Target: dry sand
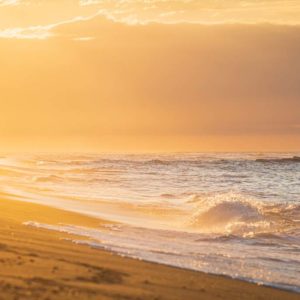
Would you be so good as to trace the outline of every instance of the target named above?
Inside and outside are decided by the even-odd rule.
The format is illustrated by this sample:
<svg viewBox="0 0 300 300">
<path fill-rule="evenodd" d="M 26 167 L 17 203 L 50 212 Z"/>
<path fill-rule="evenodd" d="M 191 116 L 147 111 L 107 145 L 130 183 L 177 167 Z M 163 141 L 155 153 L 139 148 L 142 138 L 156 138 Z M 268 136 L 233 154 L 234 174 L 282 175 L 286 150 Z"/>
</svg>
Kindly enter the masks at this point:
<svg viewBox="0 0 300 300">
<path fill-rule="evenodd" d="M 64 239 L 64 234 L 28 227 L 21 224 L 25 221 L 32 220 L 52 224 L 56 224 L 60 222 L 90 226 L 99 226 L 100 220 L 95 219 L 34 204 L 5 200 L 3 194 L 0 201 L 0 300 L 50 299 L 64 300 L 89 299 L 159 300 L 168 299 L 182 299 L 186 300 L 201 299 L 227 299 L 231 300 L 256 299 L 300 299 L 300 295 L 288 292 L 231 279 L 224 277 L 204 274 L 121 257 L 98 249 L 92 249 L 87 246 L 75 244 Z"/>
</svg>

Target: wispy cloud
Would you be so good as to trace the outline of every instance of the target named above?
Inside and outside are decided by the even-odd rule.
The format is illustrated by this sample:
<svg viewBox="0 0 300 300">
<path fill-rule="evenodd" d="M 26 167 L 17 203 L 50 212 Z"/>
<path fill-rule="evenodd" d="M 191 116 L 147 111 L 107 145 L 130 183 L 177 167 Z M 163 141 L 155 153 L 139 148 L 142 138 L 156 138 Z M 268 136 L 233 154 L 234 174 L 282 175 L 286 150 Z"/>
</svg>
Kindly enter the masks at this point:
<svg viewBox="0 0 300 300">
<path fill-rule="evenodd" d="M 96 16 L 94 14 L 93 16 L 85 17 L 81 17 L 81 16 L 73 18 L 72 19 L 56 23 L 44 26 L 39 25 L 37 26 L 32 26 L 21 28 L 11 28 L 5 29 L 0 31 L 0 38 L 13 39 L 37 39 L 41 40 L 49 38 L 55 36 L 54 29 L 62 25 L 64 25 L 78 22 L 92 19 Z"/>
<path fill-rule="evenodd" d="M 33 27 L 21 28 L 11 28 L 0 31 L 0 38 L 13 39 L 45 39 L 51 36 L 53 34 L 51 34 L 49 26 L 31 26 Z"/>
<path fill-rule="evenodd" d="M 0 0 L 0 7 L 3 6 L 11 6 L 20 4 L 20 0 Z"/>
<path fill-rule="evenodd" d="M 284 0 L 286 1 L 274 0 L 261 1 L 253 0 L 207 0 L 203 1 L 197 0 L 79 0 L 79 6 L 94 6 L 105 11 L 111 18 L 126 22 L 130 15 L 130 22 L 133 23 L 133 15 L 136 23 L 145 23 L 153 21 L 166 23 L 187 22 L 211 24 L 222 23 L 261 23 L 300 24 L 300 2 L 297 0 Z"/>
<path fill-rule="evenodd" d="M 285 0 L 282 6 L 283 1 L 277 0 L 260 1 L 254 0 L 208 0 L 204 1 L 196 0 L 79 0 L 71 3 L 69 7 L 64 5 L 65 11 L 73 11 L 72 15 L 65 16 L 66 20 L 61 21 L 56 18 L 45 25 L 41 25 L 41 19 L 35 24 L 23 27 L 18 24 L 14 27 L 5 26 L 0 32 L 0 38 L 27 39 L 46 39 L 56 35 L 55 28 L 61 25 L 91 19 L 97 16 L 101 16 L 107 19 L 116 22 L 120 22 L 129 25 L 146 25 L 153 22 L 157 23 L 172 24 L 176 23 L 217 24 L 237 23 L 248 24 L 267 23 L 291 25 L 300 24 L 300 1 L 296 0 Z M 25 7 L 24 14 L 29 10 L 38 8 L 39 12 L 47 14 L 47 0 L 41 1 L 33 0 L 29 1 L 21 0 L 0 0 L 0 12 L 5 10 L 5 6 L 17 6 L 22 4 Z M 52 4 L 58 9 L 64 4 L 66 5 L 66 0 Z M 86 38 L 74 36 L 71 38 Z M 88 38 L 91 34 L 87 33 Z M 77 15 L 84 15 L 84 17 Z"/>
<path fill-rule="evenodd" d="M 82 36 L 84 37 L 79 37 L 73 38 L 73 41 L 77 41 L 82 42 L 95 40 L 95 37 L 89 36 Z"/>
</svg>

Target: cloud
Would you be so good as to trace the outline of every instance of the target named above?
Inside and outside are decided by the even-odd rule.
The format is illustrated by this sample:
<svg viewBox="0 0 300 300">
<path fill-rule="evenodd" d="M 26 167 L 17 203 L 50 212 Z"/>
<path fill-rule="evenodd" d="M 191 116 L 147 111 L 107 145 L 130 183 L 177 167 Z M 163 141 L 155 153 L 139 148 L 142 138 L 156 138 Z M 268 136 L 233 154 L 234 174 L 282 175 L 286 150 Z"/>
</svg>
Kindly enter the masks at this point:
<svg viewBox="0 0 300 300">
<path fill-rule="evenodd" d="M 24 0 L 0 0 L 0 18 L 6 19 L 4 11 L 1 17 L 1 10 L 8 6 L 15 7 L 22 3 L 23 14 L 26 20 L 31 13 L 33 20 L 39 17 L 30 11 L 38 11 L 38 15 L 42 16 L 47 20 L 52 13 L 54 18 L 59 15 L 64 11 L 64 20 L 76 16 L 98 13 L 112 20 L 119 22 L 136 25 L 140 24 L 144 25 L 152 22 L 165 23 L 180 23 L 215 24 L 233 23 L 254 24 L 260 23 L 287 24 L 291 25 L 300 24 L 300 2 L 297 0 L 288 0 L 284 1 L 276 0 L 261 1 L 253 0 L 191 0 L 85 0 L 71 1 L 63 0 L 59 1 L 35 0 L 28 1 Z M 22 14 L 18 10 L 18 19 L 22 18 Z M 52 23 L 57 22 L 56 18 Z M 31 26 L 36 24 L 32 23 Z"/>
<path fill-rule="evenodd" d="M 48 38 L 52 36 L 50 29 L 53 27 L 49 26 L 30 26 L 32 27 L 22 28 L 15 28 L 7 29 L 0 31 L 0 38 L 13 39 L 44 39 Z"/>
<path fill-rule="evenodd" d="M 94 12 L 88 15 L 72 17 L 63 21 L 56 21 L 50 24 L 42 25 L 35 25 L 20 27 L 10 27 L 0 30 L 0 38 L 29 39 L 45 39 L 59 35 L 55 30 L 62 25 L 84 20 L 89 20 L 100 16 L 104 17 L 108 20 L 118 23 L 123 23 L 129 25 L 146 25 L 154 23 L 167 24 L 176 24 L 185 23 L 211 25 L 222 24 L 256 24 L 261 22 L 294 25 L 299 24 L 300 20 L 300 5 L 299 1 L 290 0 L 285 2 L 284 9 L 278 0 L 262 1 L 246 0 L 248 1 L 234 0 L 229 1 L 211 0 L 205 1 L 187 0 L 183 1 L 175 0 L 150 0 L 146 1 L 138 0 L 82 0 L 77 2 L 77 7 L 84 7 L 95 6 Z M 15 5 L 22 3 L 22 1 L 0 1 L 0 6 Z M 26 7 L 37 7 L 37 2 L 28 2 Z M 46 3 L 40 2 L 38 6 L 40 11 Z M 78 36 L 74 33 L 73 39 L 83 38 L 86 36 Z M 57 10 L 63 2 L 57 5 Z M 89 38 L 92 34 L 86 33 Z M 75 7 L 73 3 L 70 9 Z"/>
<path fill-rule="evenodd" d="M 77 37 L 72 39 L 75 41 L 80 41 L 84 42 L 87 41 L 91 41 L 95 39 L 95 37 L 89 36 L 84 36 L 82 37 Z"/>
<path fill-rule="evenodd" d="M 82 7 L 93 6 L 105 11 L 113 19 L 123 21 L 130 16 L 135 16 L 135 23 L 142 23 L 157 22 L 168 23 L 189 22 L 205 24 L 236 23 L 265 23 L 288 24 L 299 24 L 300 20 L 300 4 L 298 0 L 289 0 L 285 1 L 271 0 L 266 1 L 248 0 L 207 0 L 205 1 L 193 0 L 107 0 L 80 0 L 79 3 Z"/>
<path fill-rule="evenodd" d="M 54 32 L 55 29 L 63 25 L 70 24 L 83 21 L 86 21 L 94 18 L 96 16 L 92 15 L 94 16 L 85 17 L 81 17 L 81 16 L 73 18 L 69 20 L 64 21 L 48 25 L 43 25 L 45 26 L 40 25 L 36 26 L 30 26 L 22 28 L 10 28 L 2 30 L 0 30 L 0 38 L 11 39 L 37 39 L 41 40 L 56 36 Z"/>
<path fill-rule="evenodd" d="M 83 6 L 94 5 L 100 4 L 100 3 L 104 1 L 94 0 L 79 0 L 79 5 Z"/>
<path fill-rule="evenodd" d="M 12 6 L 20 4 L 21 1 L 19 0 L 0 0 L 0 7 L 3 6 Z"/>
</svg>

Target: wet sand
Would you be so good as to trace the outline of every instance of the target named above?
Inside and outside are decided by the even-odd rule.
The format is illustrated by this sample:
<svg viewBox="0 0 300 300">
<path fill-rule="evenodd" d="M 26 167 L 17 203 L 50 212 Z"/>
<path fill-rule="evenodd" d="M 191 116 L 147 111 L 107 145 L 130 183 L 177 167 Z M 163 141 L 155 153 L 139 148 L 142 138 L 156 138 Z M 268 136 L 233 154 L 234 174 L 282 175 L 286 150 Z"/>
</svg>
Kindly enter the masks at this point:
<svg viewBox="0 0 300 300">
<path fill-rule="evenodd" d="M 121 257 L 111 253 L 81 245 L 77 245 L 65 239 L 71 237 L 60 233 L 33 228 L 21 224 L 26 221 L 36 221 L 50 224 L 67 223 L 95 227 L 101 225 L 100 220 L 34 204 L 5 200 L 6 196 L 2 194 L 0 201 L 0 300 L 53 299 L 57 300 L 96 299 L 145 300 L 182 299 L 186 300 L 203 299 L 228 299 L 232 300 L 255 299 L 299 299 L 300 295 L 289 292 L 231 279 L 221 276 L 209 275 Z"/>
</svg>

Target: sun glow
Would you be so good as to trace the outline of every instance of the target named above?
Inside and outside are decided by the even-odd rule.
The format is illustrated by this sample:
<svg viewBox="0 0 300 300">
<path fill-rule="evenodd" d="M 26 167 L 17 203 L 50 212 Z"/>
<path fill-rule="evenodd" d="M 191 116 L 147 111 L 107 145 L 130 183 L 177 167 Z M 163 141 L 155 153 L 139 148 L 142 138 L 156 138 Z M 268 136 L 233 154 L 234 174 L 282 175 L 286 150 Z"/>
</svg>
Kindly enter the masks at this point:
<svg viewBox="0 0 300 300">
<path fill-rule="evenodd" d="M 34 143 L 36 148 L 51 148 L 81 147 L 91 149 L 129 151 L 138 147 L 141 151 L 182 150 L 278 150 L 299 149 L 299 117 L 300 113 L 298 76 L 300 68 L 299 51 L 300 40 L 299 35 L 300 6 L 299 1 L 286 1 L 284 6 L 278 1 L 161 1 L 5 1 L 0 2 L 1 99 L 0 106 L 1 111 L 0 134 L 7 148 L 29 147 Z"/>
</svg>

